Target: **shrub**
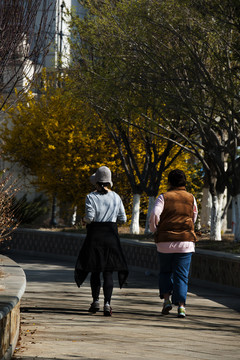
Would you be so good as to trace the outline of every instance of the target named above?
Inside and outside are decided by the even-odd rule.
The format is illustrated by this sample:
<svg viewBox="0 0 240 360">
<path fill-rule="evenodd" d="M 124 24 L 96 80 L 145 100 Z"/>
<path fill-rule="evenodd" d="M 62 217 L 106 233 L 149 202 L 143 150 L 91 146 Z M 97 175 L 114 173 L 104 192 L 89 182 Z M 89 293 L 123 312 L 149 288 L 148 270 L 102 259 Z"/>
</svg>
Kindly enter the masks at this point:
<svg viewBox="0 0 240 360">
<path fill-rule="evenodd" d="M 16 210 L 13 204 L 14 203 L 14 199 L 18 190 L 16 186 L 16 181 L 13 181 L 11 176 L 5 177 L 2 171 L 0 179 L 0 242 L 7 238 L 11 238 L 10 234 L 16 229 L 19 224 L 17 217 L 15 216 Z"/>
<path fill-rule="evenodd" d="M 48 207 L 47 205 L 48 201 L 41 195 L 40 195 L 33 200 L 28 202 L 26 193 L 19 199 L 15 198 L 13 202 L 13 206 L 15 209 L 15 215 L 20 223 L 23 224 L 30 224 L 32 223 L 41 216 L 46 215 L 48 212 Z"/>
</svg>

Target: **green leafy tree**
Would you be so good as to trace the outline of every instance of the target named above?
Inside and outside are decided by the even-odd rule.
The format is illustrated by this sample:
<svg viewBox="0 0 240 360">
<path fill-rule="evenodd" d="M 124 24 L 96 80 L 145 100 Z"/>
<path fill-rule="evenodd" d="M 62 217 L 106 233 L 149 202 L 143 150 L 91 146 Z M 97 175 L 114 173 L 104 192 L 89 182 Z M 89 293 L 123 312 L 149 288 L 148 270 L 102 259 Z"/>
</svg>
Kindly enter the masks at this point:
<svg viewBox="0 0 240 360">
<path fill-rule="evenodd" d="M 216 1 L 203 0 L 200 7 L 199 1 L 182 1 L 174 0 L 165 2 L 141 0 L 137 2 L 126 0 L 119 2 L 105 1 L 97 6 L 95 1 L 85 2 L 89 12 L 83 21 L 75 18 L 72 24 L 73 34 L 76 40 L 82 39 L 79 47 L 79 41 L 71 42 L 76 61 L 75 65 L 76 73 L 90 102 L 111 124 L 122 122 L 139 127 L 138 115 L 142 115 L 141 128 L 147 133 L 170 140 L 198 158 L 203 165 L 213 199 L 212 228 L 211 238 L 221 240 L 221 212 L 218 207 L 226 185 L 233 196 L 239 193 L 239 160 L 236 156 L 239 136 L 239 46 L 239 9 L 235 0 L 227 1 Z M 173 133 L 175 137 L 171 139 Z"/>
<path fill-rule="evenodd" d="M 140 4 L 131 2 L 132 14 L 127 9 L 129 2 L 114 3 L 109 1 L 100 4 L 93 1 L 86 1 L 89 12 L 84 21 L 74 16 L 71 24 L 72 32 L 72 44 L 74 66 L 73 71 L 73 86 L 76 94 L 87 102 L 99 115 L 106 126 L 118 149 L 121 161 L 133 193 L 133 213 L 132 221 L 133 225 L 132 232 L 139 232 L 138 225 L 140 195 L 146 193 L 151 199 L 149 207 L 150 212 L 153 200 L 158 193 L 164 171 L 170 168 L 182 151 L 176 148 L 174 143 L 177 139 L 178 135 L 172 135 L 171 139 L 157 140 L 152 132 L 159 132 L 154 124 L 150 125 L 148 134 L 141 124 L 144 119 L 141 114 L 146 113 L 154 117 L 156 113 L 156 102 L 154 96 L 154 91 L 146 97 L 145 86 L 146 75 L 139 58 L 134 60 L 129 50 L 129 40 L 136 36 L 142 36 L 148 32 L 136 26 L 134 9 Z M 138 76 L 143 76 L 143 83 L 137 84 Z M 186 133 L 192 133 L 192 127 L 185 128 Z M 136 79 L 136 89 L 132 86 Z M 186 158 L 186 154 L 180 158 Z M 131 45 L 134 51 L 134 44 Z"/>
</svg>

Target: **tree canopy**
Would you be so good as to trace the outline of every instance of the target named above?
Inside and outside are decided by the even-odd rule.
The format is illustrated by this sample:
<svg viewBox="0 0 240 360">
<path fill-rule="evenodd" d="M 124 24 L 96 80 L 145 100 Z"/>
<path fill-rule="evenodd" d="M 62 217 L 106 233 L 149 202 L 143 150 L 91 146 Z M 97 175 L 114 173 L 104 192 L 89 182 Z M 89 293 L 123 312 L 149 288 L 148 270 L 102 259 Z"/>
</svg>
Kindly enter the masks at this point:
<svg viewBox="0 0 240 360">
<path fill-rule="evenodd" d="M 75 76 L 78 80 L 79 87 L 97 111 L 102 113 L 112 123 L 124 122 L 141 128 L 147 133 L 170 140 L 198 158 L 201 162 L 207 175 L 211 193 L 214 197 L 222 194 L 226 185 L 233 196 L 239 193 L 239 159 L 236 155 L 239 142 L 240 125 L 239 116 L 239 7 L 235 0 L 214 1 L 176 0 L 167 1 L 147 0 L 132 1 L 124 0 L 119 2 L 107 0 L 99 4 L 95 1 L 89 0 L 85 2 L 89 12 L 83 20 L 73 17 L 72 26 L 73 39 L 72 44 Z M 139 125 L 139 115 L 142 121 Z M 173 133 L 175 139 L 170 139 Z"/>
<path fill-rule="evenodd" d="M 149 195 L 157 196 L 162 174 L 170 165 L 166 159 L 173 161 L 170 154 L 179 136 L 173 134 L 167 140 L 159 140 L 154 143 L 154 135 L 160 131 L 163 137 L 167 132 L 160 129 L 154 123 L 148 124 L 142 113 L 147 114 L 158 121 L 162 121 L 157 112 L 158 101 L 155 90 L 150 93 L 148 85 L 153 77 L 153 70 L 146 67 L 142 61 L 135 45 L 139 38 L 142 42 L 144 37 L 148 38 L 148 30 L 140 25 L 139 16 L 145 12 L 143 2 L 116 2 L 107 1 L 102 4 L 91 1 L 84 2 L 89 11 L 84 21 L 73 15 L 71 26 L 72 32 L 71 42 L 73 57 L 73 87 L 76 93 L 92 106 L 104 122 L 118 147 L 122 162 L 134 193 L 140 194 L 144 191 Z M 142 170 L 137 166 L 136 155 L 131 149 L 128 136 L 130 127 L 136 138 L 144 142 L 143 148 L 140 145 L 138 157 L 143 149 L 145 157 L 142 161 Z M 193 133 L 193 127 L 184 125 L 184 132 L 189 135 Z M 124 156 L 122 149 L 124 146 L 128 156 Z M 148 133 L 144 130 L 148 127 Z"/>
<path fill-rule="evenodd" d="M 131 212 L 131 190 L 123 163 L 129 168 L 130 178 L 139 193 L 157 196 L 159 189 L 159 185 L 165 186 L 165 180 L 164 170 L 170 170 L 177 164 L 185 170 L 189 176 L 191 172 L 187 163 L 188 155 L 179 153 L 179 148 L 163 140 L 147 136 L 134 127 L 124 124 L 121 128 L 111 129 L 115 132 L 111 138 L 105 125 L 90 105 L 84 102 L 74 95 L 71 89 L 72 83 L 65 74 L 47 74 L 44 70 L 41 77 L 32 87 L 38 92 L 28 91 L 17 105 L 8 110 L 8 115 L 1 130 L 3 157 L 12 162 L 17 162 L 24 168 L 26 173 L 33 176 L 32 183 L 50 196 L 57 196 L 60 202 L 65 202 L 79 207 L 79 212 L 84 213 L 84 200 L 87 192 L 91 190 L 89 179 L 90 175 L 101 165 L 109 166 L 113 174 L 114 189 L 120 194 L 124 202 L 128 216 Z M 144 201 L 141 214 L 146 214 L 147 209 Z"/>
<path fill-rule="evenodd" d="M 231 157 L 231 164 L 235 164 L 236 150 L 236 140 L 239 134 L 239 96 L 237 91 L 239 84 L 238 64 L 239 58 L 238 48 L 239 39 L 238 22 L 239 16 L 236 1 L 201 1 L 201 7 L 198 1 L 170 1 L 142 0 L 135 2 L 127 0 L 116 2 L 107 0 L 98 7 L 95 1 L 85 1 L 89 11 L 84 20 L 73 18 L 72 27 L 75 39 L 72 43 L 74 64 L 79 71 L 75 74 L 84 85 L 83 88 L 89 99 L 98 110 L 108 114 L 108 121 L 116 122 L 120 120 L 133 123 L 136 118 L 135 114 L 142 115 L 142 127 L 148 132 L 163 136 L 173 132 L 182 139 L 178 142 L 188 151 L 193 152 L 203 164 L 211 179 L 210 174 L 213 168 L 217 175 L 217 187 L 221 192 L 226 182 L 233 194 L 236 190 L 230 180 L 238 174 L 232 166 L 224 171 L 224 159 Z M 160 135 L 156 129 L 161 129 Z"/>
<path fill-rule="evenodd" d="M 66 87 L 67 77 L 60 79 L 53 75 L 49 77 L 44 72 L 41 79 L 42 85 L 39 96 L 35 95 L 30 91 L 24 95 L 24 99 L 18 102 L 17 108 L 11 108 L 8 113 L 9 118 L 5 122 L 1 132 L 3 156 L 10 161 L 20 163 L 33 177 L 33 181 L 39 189 L 50 194 L 57 194 L 57 198 L 78 206 L 86 194 L 89 187 L 89 176 L 106 161 L 114 167 L 115 161 L 115 154 L 109 140 L 102 129 L 100 121 L 93 121 L 97 116 L 88 106 L 81 101 L 77 101 Z"/>
</svg>

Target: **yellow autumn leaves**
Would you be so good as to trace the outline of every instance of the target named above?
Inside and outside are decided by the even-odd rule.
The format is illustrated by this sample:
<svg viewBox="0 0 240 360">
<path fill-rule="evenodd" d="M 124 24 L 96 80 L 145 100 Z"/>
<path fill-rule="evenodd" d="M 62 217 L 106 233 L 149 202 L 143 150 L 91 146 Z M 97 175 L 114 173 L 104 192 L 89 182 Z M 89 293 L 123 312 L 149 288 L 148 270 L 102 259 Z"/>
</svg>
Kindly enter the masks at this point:
<svg viewBox="0 0 240 360">
<path fill-rule="evenodd" d="M 41 80 L 42 86 L 36 95 L 31 91 L 27 92 L 15 108 L 9 110 L 1 132 L 3 143 L 3 156 L 10 161 L 19 163 L 32 175 L 34 184 L 41 190 L 51 195 L 56 194 L 59 201 L 77 205 L 83 213 L 85 196 L 91 189 L 89 177 L 100 165 L 106 165 L 110 167 L 113 173 L 114 188 L 123 198 L 128 214 L 131 214 L 131 189 L 120 160 L 119 151 L 101 120 L 89 105 L 76 98 L 69 88 L 67 77 L 57 78 L 53 75 L 49 77 L 43 72 Z M 144 164 L 146 153 L 139 131 L 130 127 L 128 131 L 131 148 L 140 169 Z M 179 163 L 187 168 L 186 161 L 189 155 L 183 154 L 174 163 L 173 168 Z M 156 139 L 157 150 L 161 151 L 164 140 Z M 171 157 L 178 150 L 174 148 Z M 148 209 L 143 209 L 144 213 Z"/>
<path fill-rule="evenodd" d="M 114 149 L 111 149 L 111 141 L 101 125 L 100 121 L 87 105 L 75 99 L 66 88 L 54 86 L 54 76 L 51 81 L 40 89 L 40 95 L 33 96 L 32 92 L 26 93 L 17 106 L 9 111 L 1 133 L 3 144 L 4 157 L 11 161 L 18 162 L 34 176 L 34 183 L 41 190 L 49 194 L 56 193 L 59 199 L 75 204 L 79 204 L 85 196 L 89 188 L 89 177 L 96 168 L 104 163 L 108 163 L 107 155 L 111 153 L 110 160 L 111 167 L 114 167 Z M 43 80 L 46 75 L 43 73 Z"/>
</svg>

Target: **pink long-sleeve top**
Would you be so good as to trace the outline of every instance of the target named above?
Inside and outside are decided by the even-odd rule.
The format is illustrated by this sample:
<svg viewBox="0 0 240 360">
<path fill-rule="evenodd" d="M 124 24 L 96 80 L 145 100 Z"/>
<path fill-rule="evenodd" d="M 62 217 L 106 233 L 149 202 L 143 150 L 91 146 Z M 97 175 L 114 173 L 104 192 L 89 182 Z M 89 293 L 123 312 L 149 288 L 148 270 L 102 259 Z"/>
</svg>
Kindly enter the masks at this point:
<svg viewBox="0 0 240 360">
<path fill-rule="evenodd" d="M 176 242 L 162 242 L 156 243 L 157 249 L 158 252 L 165 253 L 183 253 L 194 252 L 195 250 L 195 246 L 194 242 L 190 241 L 180 241 Z M 164 208 L 164 197 L 162 193 L 158 198 L 157 198 L 153 209 L 150 216 L 149 227 L 150 225 L 150 231 L 154 233 L 156 231 L 158 223 L 159 223 L 161 214 Z M 196 199 L 194 197 L 193 212 L 193 221 L 195 224 L 197 217 L 198 213 L 197 202 L 196 204 Z"/>
</svg>

